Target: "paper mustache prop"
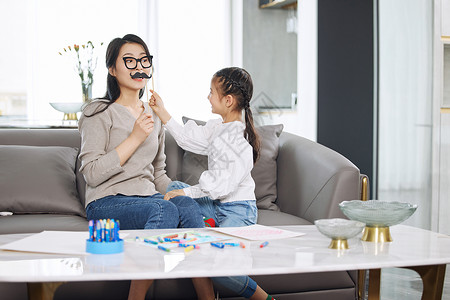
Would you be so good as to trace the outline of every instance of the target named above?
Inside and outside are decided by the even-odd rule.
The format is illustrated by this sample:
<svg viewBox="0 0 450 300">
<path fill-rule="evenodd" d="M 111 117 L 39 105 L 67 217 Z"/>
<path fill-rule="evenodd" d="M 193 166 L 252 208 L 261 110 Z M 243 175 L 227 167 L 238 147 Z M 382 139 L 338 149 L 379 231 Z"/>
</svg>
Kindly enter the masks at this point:
<svg viewBox="0 0 450 300">
<path fill-rule="evenodd" d="M 143 72 L 136 72 L 133 74 L 130 73 L 130 77 L 133 79 L 141 78 L 146 79 L 152 79 L 152 90 L 154 90 L 154 80 L 152 76 L 153 72 L 153 67 L 152 67 L 150 76 Z M 147 94 L 147 101 L 149 100 L 147 84 L 148 80 L 147 82 L 146 80 L 145 91 Z"/>
<path fill-rule="evenodd" d="M 142 72 L 137 72 L 133 74 L 130 73 L 131 78 L 136 79 L 138 78 L 149 79 L 153 76 L 152 75 L 151 73 L 150 76 L 143 72 L 141 73 Z"/>
</svg>

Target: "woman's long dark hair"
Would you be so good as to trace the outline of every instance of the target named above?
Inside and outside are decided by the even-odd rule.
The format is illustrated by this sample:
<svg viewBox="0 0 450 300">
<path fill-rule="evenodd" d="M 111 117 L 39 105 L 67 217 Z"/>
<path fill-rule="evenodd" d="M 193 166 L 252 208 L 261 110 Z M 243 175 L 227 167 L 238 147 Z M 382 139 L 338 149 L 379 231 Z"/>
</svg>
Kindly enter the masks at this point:
<svg viewBox="0 0 450 300">
<path fill-rule="evenodd" d="M 128 34 L 121 38 L 116 38 L 111 41 L 108 46 L 106 53 L 106 66 L 108 69 L 116 67 L 116 62 L 119 55 L 120 50 L 123 45 L 127 43 L 134 43 L 139 44 L 145 49 L 146 55 L 150 56 L 150 53 L 146 44 L 141 38 L 133 34 Z M 83 108 L 83 114 L 88 117 L 95 115 L 104 111 L 113 103 L 119 98 L 120 94 L 120 89 L 118 84 L 117 79 L 108 72 L 107 79 L 107 90 L 104 97 L 100 99 L 103 105 L 98 105 L 90 115 L 86 115 Z M 145 87 L 139 91 L 139 97 L 142 97 L 145 91 Z"/>
<path fill-rule="evenodd" d="M 250 102 L 253 92 L 253 85 L 251 76 L 246 70 L 236 67 L 231 67 L 222 69 L 215 73 L 213 77 L 217 84 L 217 89 L 222 96 L 233 95 L 237 100 L 238 105 L 237 107 L 240 111 L 244 110 L 245 114 L 245 127 L 244 136 L 253 149 L 253 160 L 255 163 L 259 156 L 260 148 L 260 140 L 254 125 L 252 113 L 250 107 Z"/>
</svg>

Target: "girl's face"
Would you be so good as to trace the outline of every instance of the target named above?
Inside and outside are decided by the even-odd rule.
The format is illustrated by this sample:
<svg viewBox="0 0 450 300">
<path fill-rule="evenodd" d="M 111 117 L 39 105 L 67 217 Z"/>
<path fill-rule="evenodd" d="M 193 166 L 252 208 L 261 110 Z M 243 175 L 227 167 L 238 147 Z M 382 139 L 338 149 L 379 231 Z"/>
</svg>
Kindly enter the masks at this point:
<svg viewBox="0 0 450 300">
<path fill-rule="evenodd" d="M 208 100 L 210 101 L 212 109 L 212 113 L 218 114 L 221 115 L 225 112 L 225 101 L 224 97 L 220 95 L 216 87 L 217 85 L 216 81 L 217 81 L 214 77 L 211 81 L 210 88 L 210 92 L 208 96 Z"/>
<path fill-rule="evenodd" d="M 128 69 L 125 64 L 124 57 L 139 59 L 148 55 L 142 45 L 135 43 L 125 43 L 121 48 L 118 56 L 116 62 L 115 68 L 110 68 L 109 72 L 116 78 L 121 89 L 125 88 L 133 90 L 139 90 L 145 87 L 147 79 L 138 78 L 134 79 L 130 77 L 137 72 L 143 72 L 149 75 L 151 68 L 143 68 L 140 62 L 136 62 L 136 68 L 132 69 Z M 128 63 L 135 64 L 132 61 Z"/>
</svg>

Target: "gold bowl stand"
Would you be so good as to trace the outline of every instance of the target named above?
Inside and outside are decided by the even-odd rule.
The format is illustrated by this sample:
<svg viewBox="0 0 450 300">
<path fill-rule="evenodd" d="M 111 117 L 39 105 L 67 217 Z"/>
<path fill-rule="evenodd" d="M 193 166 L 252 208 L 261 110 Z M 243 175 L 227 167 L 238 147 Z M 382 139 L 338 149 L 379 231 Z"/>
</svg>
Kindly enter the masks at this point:
<svg viewBox="0 0 450 300">
<path fill-rule="evenodd" d="M 327 247 L 331 249 L 342 250 L 349 249 L 347 239 L 332 239 L 330 245 Z"/>
<path fill-rule="evenodd" d="M 64 113 L 63 121 L 64 119 L 64 121 L 69 120 L 67 121 L 74 120 L 78 121 L 77 114 L 78 113 Z"/>
<path fill-rule="evenodd" d="M 363 232 L 362 241 L 379 243 L 380 242 L 392 242 L 393 240 L 390 233 L 389 226 L 383 227 L 372 227 L 366 226 Z"/>
</svg>

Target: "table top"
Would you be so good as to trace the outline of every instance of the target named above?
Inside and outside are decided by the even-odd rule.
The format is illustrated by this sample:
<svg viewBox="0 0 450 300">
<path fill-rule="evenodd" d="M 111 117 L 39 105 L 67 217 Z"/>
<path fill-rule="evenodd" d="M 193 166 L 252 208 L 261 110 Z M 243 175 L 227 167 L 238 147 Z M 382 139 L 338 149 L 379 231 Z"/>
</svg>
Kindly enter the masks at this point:
<svg viewBox="0 0 450 300">
<path fill-rule="evenodd" d="M 305 233 L 305 235 L 293 238 L 270 241 L 267 247 L 260 248 L 261 241 L 251 241 L 230 237 L 231 241 L 243 241 L 247 248 L 229 247 L 222 249 L 213 247 L 208 244 L 202 244 L 200 248 L 186 253 L 180 247 L 177 251 L 165 252 L 141 243 L 125 242 L 125 253 L 104 255 L 65 255 L 6 251 L 0 250 L 0 281 L 11 282 L 35 282 L 72 281 L 179 278 L 249 275 L 280 274 L 334 271 L 444 264 L 450 263 L 450 236 L 408 226 L 400 225 L 391 227 L 391 234 L 394 241 L 389 243 L 380 243 L 364 242 L 358 237 L 348 240 L 349 250 L 335 250 L 327 248 L 331 240 L 320 234 L 312 224 L 305 226 L 281 226 L 277 228 Z M 164 233 L 171 233 L 179 230 L 169 230 L 121 231 L 131 237 L 146 237 Z M 27 234 L 13 234 L 9 235 L 0 235 L 0 245 L 15 241 L 28 236 Z"/>
</svg>

